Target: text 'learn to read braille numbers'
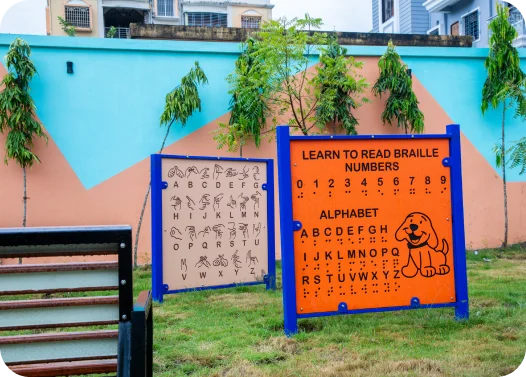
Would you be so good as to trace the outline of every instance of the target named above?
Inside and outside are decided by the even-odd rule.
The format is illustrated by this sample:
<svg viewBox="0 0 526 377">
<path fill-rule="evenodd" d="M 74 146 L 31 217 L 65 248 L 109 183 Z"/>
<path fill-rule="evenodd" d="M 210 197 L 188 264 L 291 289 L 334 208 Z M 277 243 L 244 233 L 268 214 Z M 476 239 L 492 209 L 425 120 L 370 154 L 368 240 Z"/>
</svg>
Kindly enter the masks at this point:
<svg viewBox="0 0 526 377">
<path fill-rule="evenodd" d="M 367 196 L 375 194 L 382 196 L 390 194 L 395 196 L 401 194 L 404 189 L 408 195 L 428 195 L 437 192 L 441 194 L 448 194 L 447 185 L 448 178 L 444 175 L 430 176 L 421 177 L 393 177 L 395 178 L 379 177 L 374 179 L 368 178 L 346 178 L 342 181 L 338 182 L 334 179 L 323 180 L 317 179 L 311 182 L 300 180 L 296 180 L 296 187 L 300 190 L 297 195 L 297 199 L 303 199 L 309 194 L 315 195 L 323 189 L 323 195 L 327 194 L 329 198 L 333 197 L 337 190 L 345 194 L 362 195 Z M 425 188 L 417 188 L 418 180 L 421 180 Z"/>
</svg>

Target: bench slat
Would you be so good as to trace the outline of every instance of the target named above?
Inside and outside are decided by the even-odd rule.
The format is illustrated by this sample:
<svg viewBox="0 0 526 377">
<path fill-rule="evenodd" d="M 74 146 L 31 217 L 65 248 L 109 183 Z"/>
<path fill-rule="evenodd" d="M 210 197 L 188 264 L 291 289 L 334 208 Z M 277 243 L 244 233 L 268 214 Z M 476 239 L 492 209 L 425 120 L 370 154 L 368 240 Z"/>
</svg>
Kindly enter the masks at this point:
<svg viewBox="0 0 526 377">
<path fill-rule="evenodd" d="M 58 375 L 63 376 L 71 376 L 96 373 L 112 373 L 117 371 L 117 360 L 113 359 L 107 360 L 78 361 L 72 362 L 64 362 L 40 364 L 11 366 L 10 369 L 14 372 L 22 376 L 29 377 L 53 377 Z"/>
<path fill-rule="evenodd" d="M 118 324 L 119 316 L 118 296 L 109 296 L 107 297 L 91 297 L 60 299 L 31 300 L 0 302 L 0 330 L 17 330 L 41 328 L 50 328 Z"/>
<path fill-rule="evenodd" d="M 76 271 L 42 272 L 37 272 L 28 274 L 20 273 L 16 273 L 0 274 L 0 295 L 6 295 L 36 293 L 75 292 L 82 291 L 113 290 L 118 289 L 118 283 L 119 279 L 117 270 L 78 270 Z"/>
<path fill-rule="evenodd" d="M 118 330 L 106 330 L 100 331 L 73 333 L 39 334 L 33 335 L 13 336 L 0 338 L 0 350 L 3 359 L 6 364 L 24 364 L 30 362 L 62 361 L 71 360 L 82 360 L 92 358 L 100 358 L 117 357 L 118 341 Z"/>
<path fill-rule="evenodd" d="M 105 255 L 118 254 L 119 251 L 117 243 L 102 243 L 100 244 L 76 244 L 54 245 L 19 246 L 0 246 L 0 258 L 20 258 L 63 256 L 72 256 Z"/>
<path fill-rule="evenodd" d="M 79 270 L 83 271 L 98 270 L 118 270 L 118 262 L 88 262 L 84 263 L 71 263 L 49 264 L 37 264 L 15 265 L 0 265 L 0 274 L 19 273 L 54 272 L 71 271 L 75 271 Z"/>
</svg>

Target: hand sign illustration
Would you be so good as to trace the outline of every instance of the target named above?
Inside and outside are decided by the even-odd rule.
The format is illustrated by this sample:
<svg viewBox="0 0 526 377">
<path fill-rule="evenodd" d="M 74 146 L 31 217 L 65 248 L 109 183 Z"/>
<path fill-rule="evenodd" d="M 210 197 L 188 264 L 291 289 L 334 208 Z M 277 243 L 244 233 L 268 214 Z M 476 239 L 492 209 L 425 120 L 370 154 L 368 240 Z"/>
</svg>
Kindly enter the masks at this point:
<svg viewBox="0 0 526 377">
<path fill-rule="evenodd" d="M 242 172 L 238 174 L 240 175 L 239 180 L 243 180 L 249 177 L 248 171 L 250 170 L 245 166 L 242 171 Z"/>
<path fill-rule="evenodd" d="M 213 207 L 216 212 L 219 208 L 219 205 L 221 201 L 223 198 L 224 194 L 220 194 L 214 197 L 214 203 Z"/>
<path fill-rule="evenodd" d="M 226 227 L 222 224 L 219 224 L 214 226 L 213 225 L 212 229 L 215 233 L 216 235 L 216 240 L 217 238 L 221 239 L 223 234 L 223 228 L 225 228 Z"/>
<path fill-rule="evenodd" d="M 200 173 L 201 175 L 201 179 L 204 179 L 209 178 L 208 171 L 211 169 L 209 168 L 203 168 Z"/>
<path fill-rule="evenodd" d="M 241 230 L 244 238 L 249 238 L 248 225 L 249 224 L 241 223 L 239 225 L 239 230 Z"/>
<path fill-rule="evenodd" d="M 259 262 L 257 257 L 251 255 L 251 250 L 249 250 L 246 257 L 246 261 L 249 263 L 248 266 L 249 268 L 253 263 L 254 265 L 258 262 Z"/>
<path fill-rule="evenodd" d="M 208 194 L 204 194 L 201 198 L 199 202 L 200 203 L 203 205 L 200 208 L 200 210 L 204 210 L 210 203 L 210 195 Z"/>
<path fill-rule="evenodd" d="M 233 177 L 237 175 L 238 175 L 238 174 L 237 170 L 232 168 L 228 168 L 225 172 L 226 177 Z"/>
<path fill-rule="evenodd" d="M 170 231 L 170 236 L 178 240 L 182 240 L 182 238 L 178 238 L 182 236 L 182 234 L 176 227 L 172 227 Z"/>
<path fill-rule="evenodd" d="M 184 178 L 185 176 L 185 174 L 176 166 L 175 166 L 169 170 L 168 173 L 168 177 L 171 178 L 175 176 L 173 175 L 177 175 L 180 178 Z"/>
<path fill-rule="evenodd" d="M 213 266 L 218 266 L 227 267 L 228 265 L 228 261 L 224 258 L 224 254 L 220 254 L 213 262 Z"/>
<path fill-rule="evenodd" d="M 219 165 L 215 164 L 214 167 L 213 177 L 216 181 L 221 173 L 222 175 L 224 168 Z"/>
<path fill-rule="evenodd" d="M 250 197 L 254 202 L 254 209 L 259 208 L 259 205 L 260 197 L 263 195 L 258 191 Z"/>
<path fill-rule="evenodd" d="M 230 200 L 227 205 L 228 206 L 233 209 L 235 208 L 237 203 L 235 199 L 234 200 L 231 194 L 230 196 Z"/>
<path fill-rule="evenodd" d="M 230 237 L 229 239 L 231 240 L 236 238 L 236 229 L 235 224 L 234 222 L 230 222 L 227 224 L 232 224 L 232 228 L 228 228 L 230 232 Z"/>
<path fill-rule="evenodd" d="M 250 198 L 248 197 L 244 197 L 242 193 L 238 196 L 242 199 L 239 204 L 240 204 L 240 209 L 241 211 L 246 210 L 246 204 Z"/>
<path fill-rule="evenodd" d="M 199 260 L 196 264 L 195 266 L 198 268 L 202 267 L 203 266 L 207 268 L 209 268 L 211 266 L 207 259 L 207 256 L 201 256 Z"/>
<path fill-rule="evenodd" d="M 187 231 L 189 236 L 192 241 L 196 239 L 197 239 L 196 230 L 195 231 L 195 226 L 187 226 L 185 229 L 185 231 Z"/>
<path fill-rule="evenodd" d="M 182 201 L 179 197 L 175 196 L 174 196 L 169 200 L 174 202 L 175 203 L 171 205 L 175 208 L 173 209 L 181 209 Z"/>
<path fill-rule="evenodd" d="M 187 204 L 188 208 L 191 208 L 189 209 L 194 210 L 193 205 L 194 207 L 195 203 L 189 196 L 186 196 L 187 200 Z"/>
<path fill-rule="evenodd" d="M 241 268 L 241 262 L 238 255 L 238 251 L 237 251 L 232 255 L 231 259 L 233 264 L 234 264 L 235 268 Z"/>
<path fill-rule="evenodd" d="M 185 172 L 186 177 L 189 179 L 192 173 L 196 175 L 200 174 L 199 173 L 198 169 L 194 166 L 190 166 L 192 167 L 187 168 Z"/>
<path fill-rule="evenodd" d="M 198 234 L 203 236 L 204 237 L 208 234 L 209 234 L 212 229 L 211 230 L 210 226 L 206 226 L 204 230 L 199 232 Z"/>
<path fill-rule="evenodd" d="M 259 172 L 259 167 L 257 166 L 255 166 L 251 169 L 256 171 L 253 174 L 253 176 L 254 180 L 259 181 L 259 177 L 260 173 Z"/>
<path fill-rule="evenodd" d="M 262 228 L 261 227 L 261 222 L 260 222 L 256 225 L 257 224 L 253 224 L 253 233 L 255 237 L 258 237 L 260 233 Z"/>
</svg>

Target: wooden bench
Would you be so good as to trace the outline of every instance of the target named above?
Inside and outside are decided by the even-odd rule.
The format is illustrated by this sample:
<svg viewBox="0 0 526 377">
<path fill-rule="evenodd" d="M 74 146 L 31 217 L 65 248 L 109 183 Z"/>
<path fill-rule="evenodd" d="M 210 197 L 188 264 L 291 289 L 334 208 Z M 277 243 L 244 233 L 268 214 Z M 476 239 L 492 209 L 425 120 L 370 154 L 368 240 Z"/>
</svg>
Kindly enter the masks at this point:
<svg viewBox="0 0 526 377">
<path fill-rule="evenodd" d="M 152 304 L 150 291 L 142 291 L 133 305 L 132 254 L 132 232 L 129 226 L 105 226 L 101 227 L 72 227 L 0 229 L 0 258 L 24 258 L 24 262 L 33 258 L 45 258 L 91 256 L 114 256 L 114 261 L 95 262 L 47 263 L 0 266 L 0 356 L 12 371 L 25 377 L 66 376 L 109 373 L 122 377 L 152 377 L 152 354 L 153 332 Z"/>
</svg>

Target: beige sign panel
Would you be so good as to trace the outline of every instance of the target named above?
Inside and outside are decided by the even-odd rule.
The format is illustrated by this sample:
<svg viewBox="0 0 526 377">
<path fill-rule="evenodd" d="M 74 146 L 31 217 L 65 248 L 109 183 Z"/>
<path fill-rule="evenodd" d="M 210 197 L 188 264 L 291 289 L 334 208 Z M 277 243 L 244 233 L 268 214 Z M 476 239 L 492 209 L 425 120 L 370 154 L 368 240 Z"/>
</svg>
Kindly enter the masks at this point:
<svg viewBox="0 0 526 377">
<path fill-rule="evenodd" d="M 255 282 L 262 282 L 268 271 L 267 191 L 262 189 L 262 185 L 266 183 L 267 167 L 265 162 L 185 159 L 164 158 L 162 162 L 162 180 L 169 185 L 162 191 L 163 261 L 163 284 L 168 285 L 169 291 L 196 288 Z"/>
</svg>

